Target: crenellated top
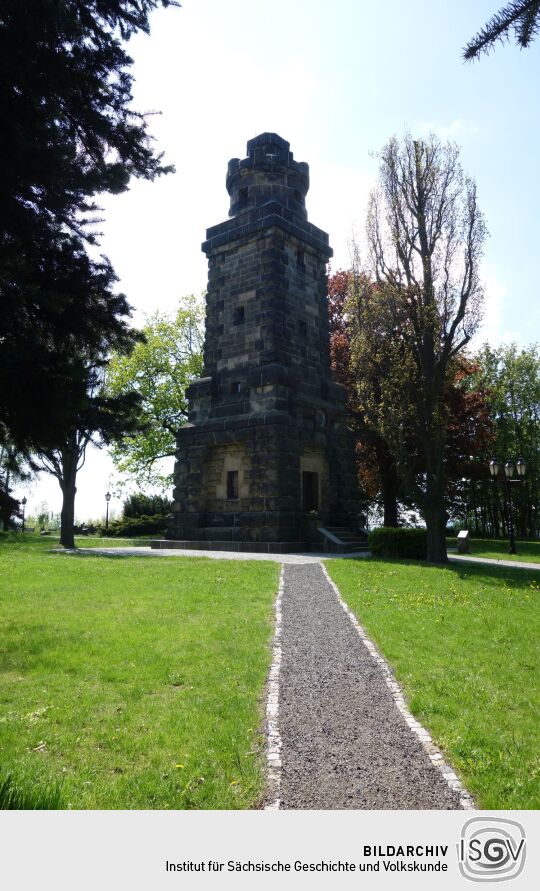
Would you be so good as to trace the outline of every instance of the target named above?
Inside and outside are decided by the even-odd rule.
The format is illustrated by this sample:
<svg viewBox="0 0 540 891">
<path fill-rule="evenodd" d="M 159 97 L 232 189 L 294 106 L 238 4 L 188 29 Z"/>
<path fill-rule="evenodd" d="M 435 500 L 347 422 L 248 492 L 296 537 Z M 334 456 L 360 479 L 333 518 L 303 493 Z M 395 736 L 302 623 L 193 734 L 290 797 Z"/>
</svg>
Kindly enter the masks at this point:
<svg viewBox="0 0 540 891">
<path fill-rule="evenodd" d="M 243 159 L 234 158 L 229 161 L 226 182 L 226 187 L 231 199 L 229 216 L 233 217 L 246 211 L 270 202 L 280 203 L 289 210 L 303 219 L 307 219 L 305 197 L 309 188 L 309 167 L 307 163 L 295 161 L 288 142 L 275 133 L 263 133 L 247 142 L 247 157 Z"/>
</svg>

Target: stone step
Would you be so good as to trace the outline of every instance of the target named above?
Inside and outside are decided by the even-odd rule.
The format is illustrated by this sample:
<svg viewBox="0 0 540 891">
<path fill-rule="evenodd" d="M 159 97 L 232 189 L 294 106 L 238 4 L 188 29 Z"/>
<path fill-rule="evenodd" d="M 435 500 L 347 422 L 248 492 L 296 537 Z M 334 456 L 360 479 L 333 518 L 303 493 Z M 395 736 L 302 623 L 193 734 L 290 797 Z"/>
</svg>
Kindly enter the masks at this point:
<svg viewBox="0 0 540 891">
<path fill-rule="evenodd" d="M 343 539 L 359 539 L 363 538 L 358 534 L 360 533 L 355 533 L 350 531 L 342 532 L 331 529 L 329 529 L 330 532 L 337 537 Z"/>
<path fill-rule="evenodd" d="M 337 541 L 333 542 L 328 539 L 326 541 L 326 545 L 329 550 L 339 553 L 345 553 L 366 552 L 368 549 L 367 538 L 360 535 L 358 531 L 354 530 L 349 527 L 333 526 L 326 526 L 325 528 Z"/>
<path fill-rule="evenodd" d="M 311 551 L 311 547 L 306 541 L 286 542 L 259 542 L 212 540 L 162 540 L 151 540 L 151 549 L 177 549 L 246 552 L 251 553 L 305 553 Z"/>
<path fill-rule="evenodd" d="M 346 541 L 355 540 L 363 541 L 367 541 L 367 539 L 363 537 L 357 532 L 347 529 L 338 529 L 334 527 L 326 527 L 328 531 L 341 540 Z"/>
</svg>

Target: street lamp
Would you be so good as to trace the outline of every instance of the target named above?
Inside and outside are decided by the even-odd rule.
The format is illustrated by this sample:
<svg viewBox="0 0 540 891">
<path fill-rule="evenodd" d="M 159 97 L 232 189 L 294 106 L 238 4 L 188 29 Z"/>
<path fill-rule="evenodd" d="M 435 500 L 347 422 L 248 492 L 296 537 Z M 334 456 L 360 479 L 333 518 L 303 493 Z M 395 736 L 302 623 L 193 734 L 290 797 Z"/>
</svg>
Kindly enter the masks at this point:
<svg viewBox="0 0 540 891">
<path fill-rule="evenodd" d="M 26 496 L 24 496 L 21 501 L 22 507 L 22 533 L 24 533 L 25 529 L 25 510 L 27 502 L 27 500 Z"/>
<path fill-rule="evenodd" d="M 526 464 L 524 460 L 520 458 L 516 463 L 515 470 L 517 473 L 517 479 L 514 478 L 514 465 L 512 460 L 507 460 L 504 465 L 504 476 L 499 481 L 498 476 L 500 468 L 500 464 L 496 459 L 492 459 L 489 463 L 490 476 L 495 484 L 500 481 L 503 486 L 506 496 L 508 522 L 509 544 L 509 554 L 517 554 L 516 550 L 513 517 L 513 509 L 511 491 L 512 484 L 522 483 L 526 472 Z"/>
<path fill-rule="evenodd" d="M 109 503 L 111 499 L 111 494 L 108 490 L 105 496 L 106 502 L 106 517 L 105 528 L 106 532 L 108 531 L 109 515 Z"/>
</svg>

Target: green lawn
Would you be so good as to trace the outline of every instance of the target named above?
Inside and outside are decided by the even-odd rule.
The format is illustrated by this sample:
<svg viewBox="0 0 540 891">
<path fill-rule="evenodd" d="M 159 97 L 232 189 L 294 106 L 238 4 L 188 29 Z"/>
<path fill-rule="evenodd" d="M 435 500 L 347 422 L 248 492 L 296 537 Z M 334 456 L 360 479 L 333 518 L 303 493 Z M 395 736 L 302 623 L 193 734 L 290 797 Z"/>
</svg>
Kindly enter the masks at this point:
<svg viewBox="0 0 540 891">
<path fill-rule="evenodd" d="M 31 796 L 33 788 L 60 790 L 60 806 L 75 808 L 246 808 L 256 806 L 264 784 L 264 743 L 261 731 L 264 685 L 270 660 L 270 644 L 273 628 L 272 606 L 280 570 L 276 563 L 224 561 L 202 558 L 82 557 L 48 553 L 52 540 L 0 534 L 0 792 L 7 773 L 19 789 Z"/>
<path fill-rule="evenodd" d="M 478 539 L 473 538 L 471 541 L 471 556 L 508 560 L 540 563 L 540 542 L 536 541 L 517 541 L 516 544 L 517 555 L 510 555 L 508 552 L 508 540 Z M 456 547 L 456 539 L 448 539 L 448 547 Z"/>
<path fill-rule="evenodd" d="M 96 535 L 80 536 L 75 536 L 75 546 L 78 548 L 117 548 L 139 546 L 144 546 L 148 547 L 153 539 L 162 537 L 156 534 L 134 538 L 125 538 L 105 537 Z M 59 533 L 55 532 L 45 536 L 40 536 L 44 548 L 56 548 L 60 547 L 60 540 Z M 27 535 L 25 532 L 25 539 L 35 543 L 37 535 Z"/>
<path fill-rule="evenodd" d="M 444 568 L 408 563 L 365 559 L 361 560 L 328 561 L 327 568 L 351 608 L 391 664 L 406 693 L 412 713 L 426 726 L 444 751 L 481 807 L 492 809 L 539 809 L 540 801 L 540 573 L 460 563 Z"/>
</svg>

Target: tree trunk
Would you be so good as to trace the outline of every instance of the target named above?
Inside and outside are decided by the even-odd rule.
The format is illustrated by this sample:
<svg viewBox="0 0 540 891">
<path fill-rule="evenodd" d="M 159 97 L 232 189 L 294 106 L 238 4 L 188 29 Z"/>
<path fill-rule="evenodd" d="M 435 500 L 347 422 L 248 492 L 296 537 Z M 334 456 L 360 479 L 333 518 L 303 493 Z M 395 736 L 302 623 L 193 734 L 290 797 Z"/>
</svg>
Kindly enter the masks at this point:
<svg viewBox="0 0 540 891">
<path fill-rule="evenodd" d="M 9 532 L 9 523 L 11 514 L 9 504 L 9 489 L 10 475 L 9 468 L 6 468 L 5 479 L 5 492 L 6 498 L 5 509 L 2 514 L 2 527 L 4 532 Z"/>
<path fill-rule="evenodd" d="M 427 538 L 427 551 L 426 558 L 427 562 L 437 564 L 446 564 L 448 560 L 446 544 L 446 532 L 447 516 L 445 500 L 445 490 L 442 457 L 443 452 L 442 448 L 437 448 L 437 443 L 427 442 L 424 450 L 427 468 L 425 501 L 423 513 L 426 524 Z"/>
<path fill-rule="evenodd" d="M 385 527 L 392 527 L 397 528 L 399 524 L 398 519 L 397 486 L 392 485 L 392 480 L 388 481 L 383 478 L 383 491 L 382 489 L 383 498 L 384 516 L 383 523 Z"/>
<path fill-rule="evenodd" d="M 62 479 L 61 486 L 63 497 L 61 513 L 61 527 L 60 542 L 63 547 L 71 549 L 75 547 L 74 538 L 75 507 L 76 481 L 78 457 L 76 449 L 72 448 L 67 448 L 62 451 Z"/>
<path fill-rule="evenodd" d="M 386 447 L 382 448 L 377 448 L 377 454 L 381 481 L 384 515 L 383 525 L 391 527 L 398 527 L 398 502 L 399 482 L 396 465 L 394 458 Z"/>
<path fill-rule="evenodd" d="M 432 503 L 431 507 L 425 509 L 424 514 L 424 518 L 426 523 L 427 539 L 427 552 L 426 556 L 427 562 L 437 564 L 446 564 L 448 560 L 446 542 L 446 511 L 443 499 L 439 505 Z"/>
</svg>

